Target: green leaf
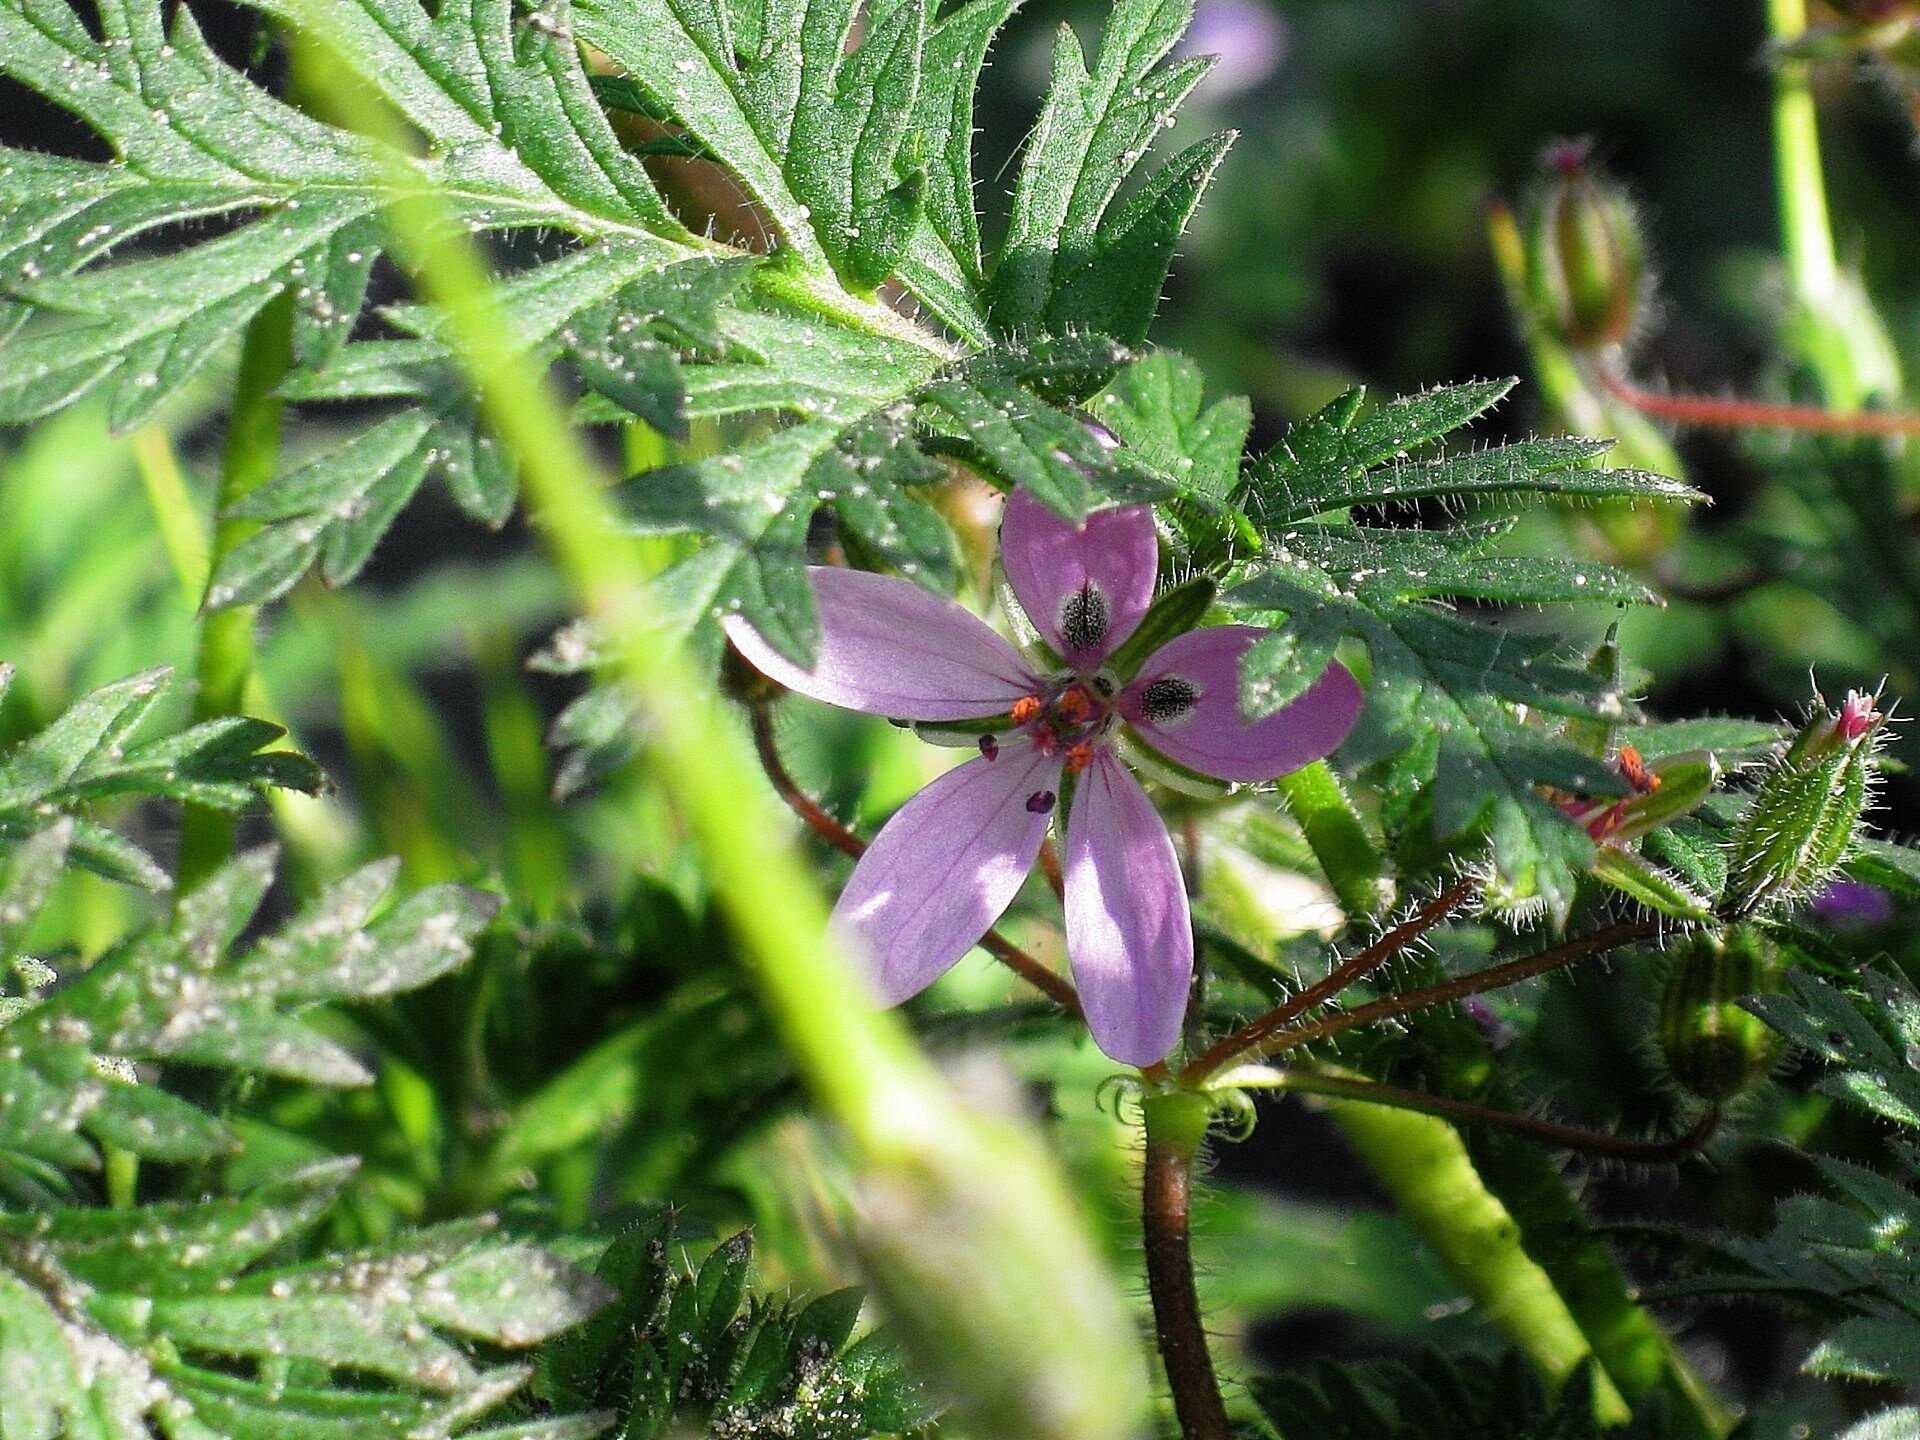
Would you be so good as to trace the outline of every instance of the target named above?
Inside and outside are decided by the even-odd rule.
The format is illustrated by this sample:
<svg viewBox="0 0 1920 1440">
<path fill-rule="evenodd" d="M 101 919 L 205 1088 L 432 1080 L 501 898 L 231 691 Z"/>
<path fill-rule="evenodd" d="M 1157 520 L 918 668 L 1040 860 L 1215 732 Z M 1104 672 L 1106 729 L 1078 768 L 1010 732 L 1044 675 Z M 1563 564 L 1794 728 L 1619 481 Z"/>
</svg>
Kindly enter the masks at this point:
<svg viewBox="0 0 1920 1440">
<path fill-rule="evenodd" d="M 74 817 L 64 848 L 74 861 L 111 878 L 159 890 L 171 882 L 146 852 L 85 816 L 85 810 L 98 801 L 117 798 L 154 798 L 196 803 L 230 811 L 244 808 L 269 787 L 316 792 L 324 780 L 312 762 L 290 751 L 268 749 L 285 731 L 264 721 L 233 717 L 206 722 L 172 734 L 140 739 L 167 694 L 172 672 L 160 667 L 92 691 L 37 734 L 0 753 L 0 853 L 66 814 Z"/>
<path fill-rule="evenodd" d="M 1129 447 L 1186 486 L 1221 501 L 1229 499 L 1239 483 L 1241 457 L 1252 421 L 1251 403 L 1244 397 L 1229 397 L 1206 407 L 1203 376 L 1193 361 L 1169 351 L 1146 356 L 1125 367 L 1089 408 Z"/>
<path fill-rule="evenodd" d="M 1158 302 L 1173 244 L 1219 159 L 1228 137 L 1215 137 L 1168 162 L 1117 214 L 1108 214 L 1118 192 L 1211 61 L 1202 57 L 1166 62 L 1191 16 L 1191 0 L 1119 0 L 1110 13 L 1097 60 L 1089 74 L 1078 39 L 1063 25 L 1056 38 L 1049 93 L 1022 160 L 1010 226 L 990 286 L 992 319 L 1001 333 L 1012 335 L 1100 328 L 1129 343 L 1140 340 Z"/>
<path fill-rule="evenodd" d="M 504 1401 L 529 1376 L 526 1367 L 482 1368 L 448 1330 L 501 1347 L 526 1347 L 581 1322 L 605 1304 L 610 1294 L 598 1281 L 533 1247 L 494 1239 L 484 1223 L 405 1235 L 381 1249 L 265 1268 L 259 1262 L 306 1232 L 334 1205 L 353 1162 L 329 1162 L 229 1198 L 118 1211 L 57 1209 L 38 1215 L 0 1215 L 0 1325 L 12 1357 L 32 1360 L 0 1367 L 0 1418 L 9 1437 L 98 1436 L 105 1440 L 145 1440 L 151 1423 L 196 1440 L 263 1440 L 275 1436 L 467 1434 L 474 1418 Z M 609 1417 L 577 1417 L 547 1439 L 600 1433 Z"/>
<path fill-rule="evenodd" d="M 839 1291 L 804 1304 L 768 1302 L 751 1294 L 752 1237 L 745 1231 L 714 1247 L 691 1276 L 678 1270 L 668 1257 L 675 1250 L 672 1215 L 663 1208 L 620 1232 L 603 1251 L 596 1272 L 618 1298 L 589 1324 L 547 1346 L 538 1359 L 534 1392 L 553 1404 L 618 1406 L 627 1436 L 704 1433 L 828 1440 L 857 1440 L 916 1429 L 932 1419 L 933 1410 L 890 1344 L 878 1332 L 852 1341 L 862 1308 L 860 1291 Z"/>
<path fill-rule="evenodd" d="M 170 1160 L 202 1159 L 232 1147 L 226 1127 L 135 1073 L 135 1062 L 166 1062 L 279 1074 L 322 1085 L 363 1084 L 371 1078 L 353 1055 L 289 1012 L 320 1000 L 369 998 L 421 987 L 467 959 L 472 939 L 496 908 L 491 897 L 449 886 L 422 891 L 375 920 L 370 913 L 391 886 L 398 867 L 385 861 L 350 875 L 236 961 L 226 954 L 257 910 L 272 878 L 273 854 L 257 850 L 235 860 L 182 899 L 171 927 L 152 929 L 124 942 L 57 991 L 0 1021 L 6 1044 L 0 1063 L 0 1147 L 71 1168 L 95 1164 L 83 1133 L 139 1154 Z"/>
<path fill-rule="evenodd" d="M 1578 438 L 1532 440 L 1423 460 L 1407 457 L 1498 403 L 1514 382 L 1492 381 L 1440 388 L 1365 410 L 1363 392 L 1352 390 L 1291 430 L 1279 446 L 1248 468 L 1237 499 L 1264 548 L 1234 568 L 1225 606 L 1277 632 L 1248 651 L 1241 677 L 1243 710 L 1254 716 L 1271 713 L 1301 695 L 1349 637 L 1365 645 L 1371 664 L 1365 712 L 1342 754 L 1351 764 L 1376 764 L 1389 792 L 1412 798 L 1440 840 L 1454 845 L 1485 833 L 1508 899 L 1564 916 L 1595 853 L 1585 834 L 1559 811 L 1547 792 L 1611 795 L 1619 786 L 1575 745 L 1541 727 L 1541 715 L 1617 724 L 1630 717 L 1616 688 L 1536 630 L 1465 618 L 1439 602 L 1465 599 L 1490 604 L 1659 603 L 1636 577 L 1606 566 L 1498 551 L 1513 520 L 1451 529 L 1402 528 L 1380 523 L 1376 507 L 1424 499 L 1457 505 L 1480 497 L 1530 501 L 1552 496 L 1698 498 L 1665 477 L 1590 468 L 1606 444 Z M 1179 521 L 1201 554 L 1222 546 L 1218 524 Z"/>
</svg>

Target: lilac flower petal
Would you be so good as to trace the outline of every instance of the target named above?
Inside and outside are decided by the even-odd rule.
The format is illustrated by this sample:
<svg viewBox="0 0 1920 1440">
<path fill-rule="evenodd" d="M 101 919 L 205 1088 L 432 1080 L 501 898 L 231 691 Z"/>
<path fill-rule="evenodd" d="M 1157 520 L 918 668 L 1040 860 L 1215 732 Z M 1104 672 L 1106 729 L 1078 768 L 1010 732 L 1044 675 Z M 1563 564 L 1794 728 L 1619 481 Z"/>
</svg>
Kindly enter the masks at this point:
<svg viewBox="0 0 1920 1440">
<path fill-rule="evenodd" d="M 1871 928 L 1887 924 L 1895 912 L 1892 900 L 1886 891 L 1868 883 L 1846 877 L 1835 878 L 1811 903 L 1811 913 L 1822 923 L 1840 929 Z"/>
<path fill-rule="evenodd" d="M 1061 758 L 1041 756 L 1025 739 L 1005 739 L 992 759 L 983 755 L 939 777 L 923 789 L 887 823 L 858 864 L 832 912 L 834 929 L 870 964 L 874 991 L 883 1004 L 899 1003 L 929 985 L 964 955 L 1010 905 L 1039 853 L 1060 781 Z"/>
<path fill-rule="evenodd" d="M 1254 626 L 1225 625 L 1186 632 L 1155 652 L 1120 697 L 1119 711 L 1145 742 L 1177 764 L 1221 780 L 1248 783 L 1274 778 L 1328 755 L 1345 739 L 1360 713 L 1363 697 L 1359 685 L 1344 667 L 1334 662 L 1303 694 L 1273 714 L 1256 722 L 1245 721 L 1238 704 L 1239 664 L 1246 651 L 1269 631 Z"/>
<path fill-rule="evenodd" d="M 1137 780 L 1110 752 L 1102 752 L 1079 777 L 1068 825 L 1065 862 L 1065 930 L 1071 966 L 1088 1024 L 1101 1050 L 1120 1062 L 1144 1067 L 1165 1058 L 1179 1037 L 1193 969 L 1192 927 L 1185 886 L 1165 824 Z"/>
<path fill-rule="evenodd" d="M 934 595 L 903 579 L 832 567 L 810 567 L 809 574 L 819 618 L 819 636 L 813 668 L 803 669 L 769 645 L 742 616 L 727 616 L 723 623 L 729 639 L 756 668 L 793 691 L 843 708 L 900 719 L 928 721 L 982 718 L 1008 711 L 1016 701 L 1040 688 L 1016 651 L 984 622 L 956 602 Z"/>
<path fill-rule="evenodd" d="M 1081 669 L 1094 667 L 1134 632 L 1151 603 L 1158 569 L 1158 542 L 1150 506 L 1133 506 L 1094 512 L 1078 525 L 1063 519 L 1025 490 L 1016 490 L 1006 502 L 1001 529 L 1001 559 L 1015 596 L 1044 639 L 1068 662 Z"/>
</svg>

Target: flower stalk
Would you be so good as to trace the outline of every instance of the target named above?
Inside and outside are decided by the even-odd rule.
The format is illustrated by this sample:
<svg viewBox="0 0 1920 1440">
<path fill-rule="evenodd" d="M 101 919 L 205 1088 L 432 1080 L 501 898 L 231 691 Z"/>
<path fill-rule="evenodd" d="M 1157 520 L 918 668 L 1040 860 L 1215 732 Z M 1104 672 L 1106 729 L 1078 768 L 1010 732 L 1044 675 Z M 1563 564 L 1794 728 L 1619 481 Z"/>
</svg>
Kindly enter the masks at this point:
<svg viewBox="0 0 1920 1440">
<path fill-rule="evenodd" d="M 1142 1222 L 1146 1267 L 1156 1335 L 1184 1440 L 1231 1440 L 1233 1432 L 1213 1367 L 1195 1285 L 1190 1236 L 1192 1173 L 1210 1118 L 1211 1101 L 1188 1091 L 1169 1091 L 1144 1097 L 1145 1155 L 1142 1189 Z"/>
</svg>

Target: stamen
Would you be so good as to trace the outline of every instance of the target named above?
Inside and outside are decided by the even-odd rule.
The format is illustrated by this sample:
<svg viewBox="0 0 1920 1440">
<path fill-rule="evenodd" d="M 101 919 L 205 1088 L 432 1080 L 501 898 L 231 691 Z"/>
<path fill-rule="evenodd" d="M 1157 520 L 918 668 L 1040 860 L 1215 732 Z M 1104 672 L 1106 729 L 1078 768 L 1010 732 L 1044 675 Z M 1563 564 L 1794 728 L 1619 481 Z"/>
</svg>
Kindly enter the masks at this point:
<svg viewBox="0 0 1920 1440">
<path fill-rule="evenodd" d="M 1031 794 L 1026 801 L 1026 808 L 1029 813 L 1038 814 L 1047 814 L 1053 810 L 1058 796 L 1052 791 L 1038 791 Z"/>
<path fill-rule="evenodd" d="M 1025 725 L 1037 717 L 1042 709 L 1042 701 L 1036 694 L 1022 697 L 1015 702 L 1010 712 L 1010 717 L 1015 725 Z"/>
<path fill-rule="evenodd" d="M 978 747 L 982 756 L 989 761 L 996 759 L 999 751 L 999 742 L 993 734 L 984 734 L 979 737 Z"/>
<path fill-rule="evenodd" d="M 1081 742 L 1068 749 L 1064 764 L 1066 774 L 1078 774 L 1090 764 L 1094 756 L 1094 746 L 1089 742 Z"/>
<path fill-rule="evenodd" d="M 1050 757 L 1057 752 L 1060 736 L 1051 726 L 1043 723 L 1033 726 L 1029 733 L 1036 749 L 1042 756 Z"/>
<path fill-rule="evenodd" d="M 1645 794 L 1658 789 L 1662 778 L 1648 768 L 1636 747 L 1629 745 L 1622 745 L 1617 758 L 1618 769 L 1621 775 L 1636 792 Z"/>
<path fill-rule="evenodd" d="M 1055 702 L 1054 710 L 1056 717 L 1071 724 L 1080 724 L 1090 719 L 1094 712 L 1093 702 L 1081 688 L 1074 686 L 1065 691 Z"/>
</svg>

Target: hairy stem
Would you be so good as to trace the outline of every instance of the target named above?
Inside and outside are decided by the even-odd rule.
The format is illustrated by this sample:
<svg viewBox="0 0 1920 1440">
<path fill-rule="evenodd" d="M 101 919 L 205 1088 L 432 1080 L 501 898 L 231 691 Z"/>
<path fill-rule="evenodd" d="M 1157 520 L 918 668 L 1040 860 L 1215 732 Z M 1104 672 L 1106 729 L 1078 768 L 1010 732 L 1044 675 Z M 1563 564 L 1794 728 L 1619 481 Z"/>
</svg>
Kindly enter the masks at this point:
<svg viewBox="0 0 1920 1440">
<path fill-rule="evenodd" d="M 1331 768 L 1323 761 L 1317 761 L 1280 778 L 1276 784 L 1344 913 L 1353 920 L 1377 915 L 1389 901 L 1391 887 L 1386 884 L 1385 859 Z"/>
<path fill-rule="evenodd" d="M 831 815 L 799 786 L 781 760 L 769 706 L 758 703 L 750 707 L 754 745 L 764 771 L 779 797 L 813 831 L 842 852 L 856 859 L 865 853 L 868 843 Z M 995 930 L 989 930 L 978 943 L 989 953 L 1073 1016 L 1083 1014 L 1074 986 Z"/>
<path fill-rule="evenodd" d="M 1496 1129 L 1528 1138 L 1551 1147 L 1630 1162 L 1651 1164 L 1670 1163 L 1698 1153 L 1717 1131 L 1722 1115 L 1717 1107 L 1710 1107 L 1693 1126 L 1681 1134 L 1667 1139 L 1631 1139 L 1546 1120 L 1471 1102 L 1333 1072 L 1292 1068 L 1280 1073 L 1276 1088 L 1391 1107 Z"/>
<path fill-rule="evenodd" d="M 1326 977 L 1289 997 L 1285 1002 L 1227 1036 L 1189 1062 L 1180 1073 L 1181 1084 L 1197 1086 L 1228 1063 L 1243 1056 L 1274 1053 L 1268 1043 L 1274 1036 L 1293 1033 L 1286 1028 L 1305 1011 L 1338 996 L 1341 992 L 1394 957 L 1469 900 L 1479 885 L 1475 879 L 1464 878 L 1447 887 L 1441 894 L 1364 949 L 1335 967 Z"/>
<path fill-rule="evenodd" d="M 284 291 L 259 312 L 246 331 L 226 438 L 216 512 L 217 516 L 271 478 L 277 463 L 284 403 L 276 392 L 289 367 L 294 304 L 291 291 Z M 201 624 L 193 718 L 197 722 L 239 714 L 254 664 L 255 607 L 237 606 L 205 613 Z M 185 893 L 231 857 L 237 823 L 231 814 L 191 803 L 184 808 L 176 891 Z M 256 521 L 217 518 L 208 563 L 209 586 L 223 559 L 259 527 Z"/>
<path fill-rule="evenodd" d="M 1666 394 L 1640 387 L 1601 363 L 1591 368 L 1607 393 L 1645 414 L 1690 426 L 1737 429 L 1780 429 L 1808 433 L 1877 437 L 1920 435 L 1920 414 L 1888 411 L 1837 411 L 1813 406 L 1700 396 Z"/>
<path fill-rule="evenodd" d="M 1656 934 L 1660 926 L 1652 919 L 1617 922 L 1527 956 L 1441 982 L 1396 994 L 1297 1026 L 1273 1030 L 1256 1043 L 1239 1051 L 1249 1058 L 1263 1058 L 1306 1044 L 1314 1043 L 1376 1021 L 1395 1017 L 1511 985 Z"/>
<path fill-rule="evenodd" d="M 1193 1168 L 1211 1110 L 1205 1098 L 1184 1091 L 1148 1096 L 1143 1103 L 1145 1122 L 1145 1160 L 1142 1187 L 1142 1220 L 1146 1268 L 1156 1334 L 1184 1440 L 1231 1440 L 1232 1431 L 1209 1353 L 1196 1290 L 1190 1242 L 1191 1185 Z"/>
</svg>

